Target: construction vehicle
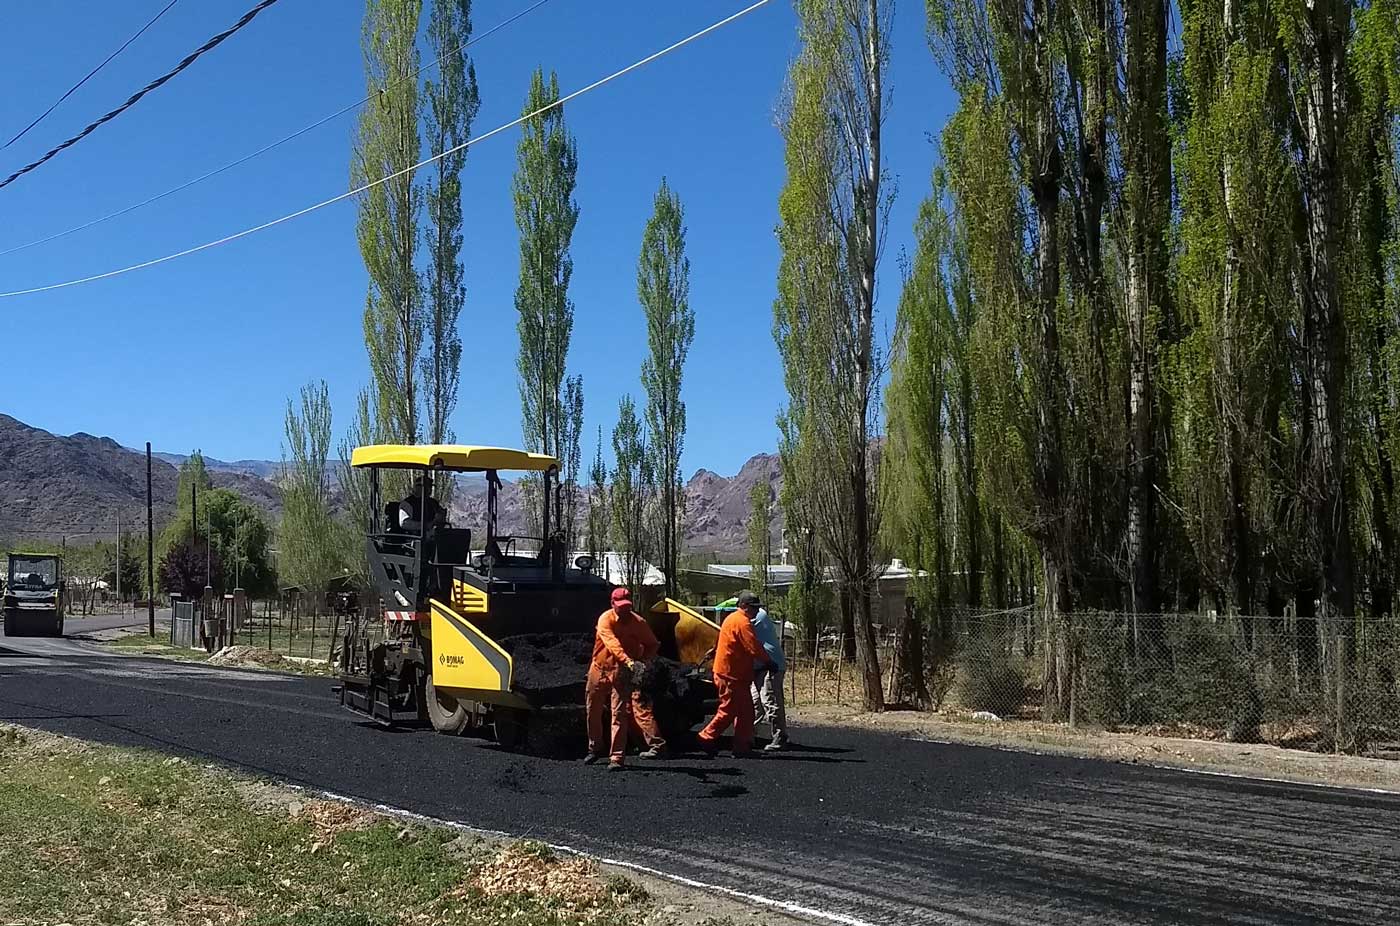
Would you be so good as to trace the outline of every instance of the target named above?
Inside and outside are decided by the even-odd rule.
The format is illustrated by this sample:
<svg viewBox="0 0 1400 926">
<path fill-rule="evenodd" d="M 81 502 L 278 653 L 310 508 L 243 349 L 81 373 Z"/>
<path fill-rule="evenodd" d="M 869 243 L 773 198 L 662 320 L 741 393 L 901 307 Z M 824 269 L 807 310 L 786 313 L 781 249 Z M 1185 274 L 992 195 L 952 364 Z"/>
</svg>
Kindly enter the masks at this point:
<svg viewBox="0 0 1400 926">
<path fill-rule="evenodd" d="M 386 725 L 407 722 L 427 723 L 444 734 L 489 733 L 505 748 L 539 747 L 558 736 L 582 735 L 585 686 L 597 618 L 609 608 L 612 586 L 587 554 L 568 560 L 562 524 L 563 494 L 557 461 L 553 457 L 505 448 L 451 445 L 372 445 L 354 449 L 350 465 L 368 473 L 370 508 L 366 550 L 373 592 L 382 603 L 384 639 L 374 641 L 361 626 L 351 625 L 342 641 L 338 695 L 342 705 Z M 693 613 L 659 612 L 646 615 L 661 640 L 664 672 L 654 674 L 649 694 L 667 735 L 681 737 L 700 721 L 715 700 L 709 669 L 681 656 L 699 653 L 707 638 L 711 652 L 719 627 Z M 467 527 L 450 526 L 430 487 L 458 473 L 485 474 L 485 522 L 478 537 Z M 502 535 L 497 508 L 503 473 L 523 473 L 535 483 L 528 496 L 539 503 L 540 538 Z M 401 501 L 383 499 L 412 485 Z"/>
<path fill-rule="evenodd" d="M 37 635 L 58 637 L 63 635 L 66 599 L 62 557 L 52 554 L 11 552 L 7 556 L 6 584 L 3 599 L 3 628 L 6 636 Z"/>
</svg>

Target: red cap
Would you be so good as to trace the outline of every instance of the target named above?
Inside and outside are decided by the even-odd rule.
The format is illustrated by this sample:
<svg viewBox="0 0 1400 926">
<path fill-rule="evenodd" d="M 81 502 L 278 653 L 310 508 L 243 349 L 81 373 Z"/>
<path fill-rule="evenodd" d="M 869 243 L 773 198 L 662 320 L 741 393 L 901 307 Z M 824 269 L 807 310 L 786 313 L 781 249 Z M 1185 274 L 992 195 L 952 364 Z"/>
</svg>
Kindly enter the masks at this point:
<svg viewBox="0 0 1400 926">
<path fill-rule="evenodd" d="M 625 605 L 630 608 L 632 605 L 630 593 L 628 589 L 624 587 L 619 587 L 614 589 L 611 595 L 611 600 L 614 607 L 621 605 Z"/>
</svg>

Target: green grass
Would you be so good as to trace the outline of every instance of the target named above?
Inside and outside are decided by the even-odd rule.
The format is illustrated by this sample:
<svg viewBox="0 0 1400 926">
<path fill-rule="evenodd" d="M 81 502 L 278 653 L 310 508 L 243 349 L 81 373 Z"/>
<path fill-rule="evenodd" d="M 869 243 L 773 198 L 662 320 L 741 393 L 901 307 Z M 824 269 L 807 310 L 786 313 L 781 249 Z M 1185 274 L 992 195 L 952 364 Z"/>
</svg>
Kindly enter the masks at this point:
<svg viewBox="0 0 1400 926">
<path fill-rule="evenodd" d="M 135 654 L 175 659 L 185 661 L 204 662 L 210 655 L 200 650 L 170 647 L 168 633 L 159 632 L 154 639 L 143 633 L 125 635 L 104 644 L 119 650 Z"/>
<path fill-rule="evenodd" d="M 0 923 L 155 924 L 237 923 L 252 926 L 420 926 L 511 923 L 521 926 L 616 925 L 641 923 L 648 911 L 645 891 L 623 880 L 605 882 L 576 862 L 483 843 L 464 851 L 456 832 L 408 825 L 345 805 L 319 800 L 156 754 L 93 745 L 0 726 L 0 906 Z M 538 885 L 576 884 L 564 893 Z"/>
</svg>

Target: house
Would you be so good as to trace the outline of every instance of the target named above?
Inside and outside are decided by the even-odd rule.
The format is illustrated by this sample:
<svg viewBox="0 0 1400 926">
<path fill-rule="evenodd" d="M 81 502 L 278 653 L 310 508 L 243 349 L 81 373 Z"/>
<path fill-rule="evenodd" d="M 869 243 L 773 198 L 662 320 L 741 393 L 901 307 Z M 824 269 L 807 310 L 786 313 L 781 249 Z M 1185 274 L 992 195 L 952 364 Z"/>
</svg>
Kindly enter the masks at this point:
<svg viewBox="0 0 1400 926">
<path fill-rule="evenodd" d="M 751 577 L 752 567 L 744 564 L 709 564 L 702 570 L 682 570 L 682 584 L 704 598 L 699 604 L 705 605 L 728 598 L 753 585 Z M 895 559 L 880 569 L 873 617 L 875 624 L 893 628 L 902 622 L 910 580 L 918 576 L 926 576 L 927 572 L 912 570 L 901 560 Z M 769 564 L 767 585 L 770 597 L 784 596 L 797 580 L 797 567 L 789 564 Z M 828 566 L 823 582 L 834 583 L 834 571 Z"/>
<path fill-rule="evenodd" d="M 627 585 L 627 569 L 626 556 L 623 552 L 611 551 L 597 555 L 601 559 L 595 566 L 593 571 L 614 586 Z M 643 560 L 642 565 L 643 576 L 642 587 L 647 588 L 664 588 L 666 584 L 665 574 L 657 567 L 648 561 Z M 575 564 L 579 557 L 596 555 L 585 551 L 577 551 L 569 554 L 567 562 Z"/>
</svg>

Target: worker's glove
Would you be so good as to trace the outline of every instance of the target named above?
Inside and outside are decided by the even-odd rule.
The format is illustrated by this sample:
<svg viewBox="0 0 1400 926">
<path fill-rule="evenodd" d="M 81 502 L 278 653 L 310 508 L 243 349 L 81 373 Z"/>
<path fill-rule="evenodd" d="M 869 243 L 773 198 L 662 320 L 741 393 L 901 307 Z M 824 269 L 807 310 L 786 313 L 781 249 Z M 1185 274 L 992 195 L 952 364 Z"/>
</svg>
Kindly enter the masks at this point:
<svg viewBox="0 0 1400 926">
<path fill-rule="evenodd" d="M 641 675 L 645 668 L 645 662 L 638 660 L 634 660 L 629 663 L 629 670 L 633 676 L 635 678 Z"/>
</svg>

